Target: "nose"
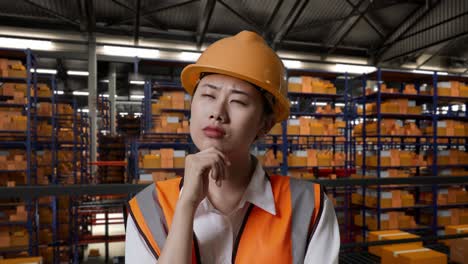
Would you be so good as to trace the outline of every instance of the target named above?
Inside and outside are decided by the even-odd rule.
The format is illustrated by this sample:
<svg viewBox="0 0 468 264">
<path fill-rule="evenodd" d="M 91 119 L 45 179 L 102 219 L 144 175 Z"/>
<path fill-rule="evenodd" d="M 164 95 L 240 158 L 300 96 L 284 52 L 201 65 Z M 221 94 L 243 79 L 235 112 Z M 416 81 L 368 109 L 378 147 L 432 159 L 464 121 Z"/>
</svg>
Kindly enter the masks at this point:
<svg viewBox="0 0 468 264">
<path fill-rule="evenodd" d="M 210 119 L 213 120 L 223 123 L 226 123 L 228 120 L 229 119 L 227 113 L 226 108 L 225 110 L 224 100 L 220 100 L 217 104 L 213 106 L 212 111 L 211 109 Z"/>
</svg>

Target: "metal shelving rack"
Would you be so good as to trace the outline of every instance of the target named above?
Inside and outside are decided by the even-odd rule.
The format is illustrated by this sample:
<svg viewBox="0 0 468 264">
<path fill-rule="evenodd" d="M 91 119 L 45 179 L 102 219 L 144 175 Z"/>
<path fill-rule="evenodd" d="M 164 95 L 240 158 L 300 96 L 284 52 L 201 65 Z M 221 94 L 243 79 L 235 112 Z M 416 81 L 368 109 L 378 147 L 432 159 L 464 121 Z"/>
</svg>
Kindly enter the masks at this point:
<svg viewBox="0 0 468 264">
<path fill-rule="evenodd" d="M 437 135 L 437 125 L 439 120 L 453 120 L 468 121 L 464 115 L 440 114 L 440 106 L 453 101 L 464 102 L 466 110 L 468 98 L 456 97 L 438 96 L 437 83 L 441 76 L 436 72 L 432 75 L 411 73 L 378 69 L 375 73 L 361 76 L 362 95 L 353 98 L 353 103 L 363 105 L 363 111 L 361 115 L 356 114 L 353 118 L 362 120 L 362 132 L 360 136 L 354 137 L 352 146 L 354 161 L 356 161 L 357 146 L 362 146 L 362 162 L 361 171 L 363 178 L 370 168 L 375 170 L 377 178 L 382 178 L 381 174 L 382 170 L 391 169 L 414 169 L 416 176 L 432 175 L 438 176 L 441 168 L 454 167 L 468 168 L 468 164 L 462 164 L 458 166 L 447 166 L 439 165 L 437 161 L 437 154 L 440 149 L 452 146 L 463 145 L 466 152 L 468 137 L 442 137 Z M 436 234 L 442 227 L 437 224 L 438 209 L 445 208 L 467 207 L 468 204 L 459 204 L 437 205 L 437 198 L 439 185 L 434 184 L 430 187 L 432 192 L 432 204 L 422 204 L 419 197 L 421 186 L 415 185 L 404 187 L 383 187 L 377 184 L 377 204 L 375 208 L 363 205 L 357 206 L 363 216 L 363 226 L 361 230 L 364 239 L 367 231 L 366 218 L 366 211 L 377 212 L 377 229 L 381 230 L 381 214 L 390 211 L 403 211 L 414 210 L 417 227 L 405 230 L 425 234 Z M 423 151 L 427 151 L 432 154 L 432 164 L 428 164 L 426 174 L 421 171 L 421 166 L 408 166 L 390 167 L 381 165 L 381 150 L 392 148 L 403 149 L 411 148 L 419 155 Z M 432 135 L 404 135 L 383 135 L 381 129 L 381 123 L 385 118 L 410 120 L 414 120 L 420 129 L 422 122 L 426 121 L 433 127 Z M 420 104 L 425 104 L 429 105 L 427 112 L 420 115 L 408 114 L 409 115 L 381 113 L 381 103 L 387 99 L 406 99 L 413 100 Z M 382 190 L 403 189 L 414 191 L 415 206 L 396 208 L 382 208 L 380 203 Z M 382 93 L 381 86 L 385 81 L 400 83 L 399 92 L 395 93 Z M 432 224 L 428 226 L 420 226 L 420 215 L 423 210 L 430 210 L 432 214 Z M 373 167 L 366 165 L 366 150 L 374 150 L 377 155 L 377 166 Z M 366 135 L 366 123 L 373 118 L 377 124 L 377 130 L 375 135 Z M 373 93 L 366 95 L 366 80 L 376 80 L 378 89 Z M 414 84 L 418 94 L 403 94 L 402 90 L 406 83 Z M 423 82 L 433 85 L 433 95 L 420 93 Z M 367 114 L 365 105 L 370 102 L 376 102 L 377 112 L 372 114 Z M 448 76 L 442 76 L 446 80 L 460 79 L 460 77 Z M 450 140 L 447 144 L 437 142 L 443 138 Z M 362 187 L 363 202 L 366 195 L 366 187 Z M 374 139 L 375 143 L 370 143 L 370 139 Z M 452 138 L 459 141 L 451 142 Z M 460 143 L 461 138 L 464 142 Z"/>
<path fill-rule="evenodd" d="M 32 165 L 35 154 L 35 146 L 31 132 L 33 124 L 33 121 L 30 109 L 36 106 L 33 105 L 31 90 L 36 72 L 31 70 L 36 68 L 36 60 L 30 49 L 20 50 L 2 49 L 0 52 L 0 57 L 8 59 L 18 59 L 26 63 L 26 72 L 27 76 L 25 78 L 17 77 L 0 77 L 0 83 L 17 83 L 26 84 L 26 102 L 23 104 L 13 104 L 5 102 L 13 97 L 5 96 L 1 96 L 0 108 L 16 108 L 27 116 L 26 123 L 26 131 L 12 131 L 10 130 L 0 131 L 0 136 L 2 139 L 0 142 L 0 147 L 4 149 L 24 149 L 26 152 L 26 170 L 17 170 L 13 171 L 5 170 L 0 172 L 3 174 L 14 173 L 18 173 L 26 175 L 26 185 L 30 185 L 34 184 L 35 172 Z M 9 207 L 25 204 L 28 216 L 26 222 L 2 223 L 0 225 L 10 227 L 17 226 L 26 227 L 27 232 L 29 237 L 28 246 L 24 247 L 20 247 L 0 248 L 0 254 L 9 253 L 18 253 L 23 251 L 27 251 L 31 255 L 35 254 L 38 250 L 37 245 L 38 244 L 37 235 L 34 231 L 37 224 L 33 216 L 37 214 L 37 203 L 31 199 L 25 199 L 24 203 L 16 201 L 12 203 L 2 204 L 0 205 L 2 208 Z"/>
</svg>

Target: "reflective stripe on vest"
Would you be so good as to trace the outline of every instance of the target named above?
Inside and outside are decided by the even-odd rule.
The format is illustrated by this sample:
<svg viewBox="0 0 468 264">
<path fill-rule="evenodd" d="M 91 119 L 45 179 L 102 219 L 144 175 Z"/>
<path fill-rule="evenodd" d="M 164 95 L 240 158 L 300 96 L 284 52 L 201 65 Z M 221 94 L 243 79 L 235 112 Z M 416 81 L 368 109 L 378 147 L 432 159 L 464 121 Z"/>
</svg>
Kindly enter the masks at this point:
<svg viewBox="0 0 468 264">
<path fill-rule="evenodd" d="M 275 175 L 269 178 L 271 183 L 276 209 L 276 215 L 272 215 L 262 209 L 251 204 L 246 214 L 233 248 L 232 263 L 303 263 L 309 242 L 320 218 L 323 205 L 323 196 L 320 186 L 289 177 Z M 180 190 L 181 178 L 160 182 L 148 186 L 129 202 L 129 210 L 140 233 L 157 259 L 160 255 L 170 228 Z M 195 235 L 192 250 L 192 263 L 200 263 L 200 256 Z"/>
</svg>

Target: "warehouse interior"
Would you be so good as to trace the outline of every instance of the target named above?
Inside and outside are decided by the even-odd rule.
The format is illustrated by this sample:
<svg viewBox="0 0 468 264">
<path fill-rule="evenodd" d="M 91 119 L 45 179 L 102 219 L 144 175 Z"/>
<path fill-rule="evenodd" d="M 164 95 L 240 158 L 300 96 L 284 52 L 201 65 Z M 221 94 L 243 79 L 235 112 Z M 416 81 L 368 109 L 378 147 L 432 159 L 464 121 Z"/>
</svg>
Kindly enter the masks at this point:
<svg viewBox="0 0 468 264">
<path fill-rule="evenodd" d="M 278 124 L 251 149 L 268 172 L 323 184 L 335 208 L 341 235 L 340 263 L 468 263 L 468 119 L 466 112 L 468 101 L 468 0 L 254 0 L 82 0 L 68 1 L 46 0 L 0 1 L 0 263 L 125 263 L 125 226 L 128 213 L 126 202 L 150 183 L 183 175 L 186 155 L 197 152 L 189 133 L 190 97 L 181 86 L 180 75 L 183 68 L 194 62 L 211 43 L 246 30 L 259 33 L 281 58 L 287 70 L 291 114 L 288 120 Z"/>
</svg>

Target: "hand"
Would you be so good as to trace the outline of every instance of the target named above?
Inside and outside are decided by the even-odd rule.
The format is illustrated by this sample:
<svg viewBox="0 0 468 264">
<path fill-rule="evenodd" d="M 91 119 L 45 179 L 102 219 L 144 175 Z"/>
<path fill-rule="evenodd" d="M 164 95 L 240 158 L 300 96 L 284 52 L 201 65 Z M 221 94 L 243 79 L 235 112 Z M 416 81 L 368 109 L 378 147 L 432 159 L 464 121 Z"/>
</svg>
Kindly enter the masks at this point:
<svg viewBox="0 0 468 264">
<path fill-rule="evenodd" d="M 182 201 L 188 202 L 196 208 L 199 204 L 207 195 L 209 182 L 209 178 L 213 179 L 216 183 L 217 186 L 221 186 L 221 182 L 227 178 L 227 166 L 231 165 L 230 161 L 227 158 L 222 152 L 215 148 L 212 147 L 195 154 L 189 155 L 186 157 L 185 161 L 184 184 L 181 196 Z"/>
</svg>

